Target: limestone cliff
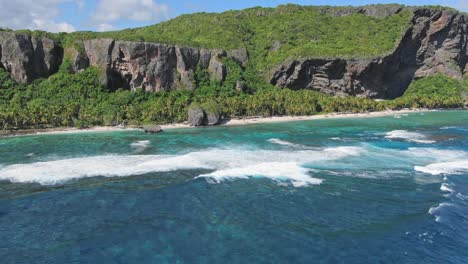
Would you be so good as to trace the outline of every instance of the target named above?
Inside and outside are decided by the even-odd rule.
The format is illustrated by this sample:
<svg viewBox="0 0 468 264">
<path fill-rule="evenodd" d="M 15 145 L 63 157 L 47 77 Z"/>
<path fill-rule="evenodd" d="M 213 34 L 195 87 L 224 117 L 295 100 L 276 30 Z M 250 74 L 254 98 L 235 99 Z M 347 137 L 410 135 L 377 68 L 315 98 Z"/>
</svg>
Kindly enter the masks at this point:
<svg viewBox="0 0 468 264">
<path fill-rule="evenodd" d="M 413 79 L 437 73 L 441 73 L 460 79 L 466 73 L 467 49 L 467 27 L 465 15 L 457 11 L 404 7 L 383 8 L 371 6 L 363 8 L 342 8 L 332 15 L 341 16 L 359 13 L 377 17 L 389 16 L 409 9 L 413 14 L 410 24 L 393 51 L 385 55 L 368 59 L 356 58 L 292 58 L 273 68 L 265 75 L 266 81 L 276 86 L 294 89 L 312 89 L 331 94 L 344 94 L 376 98 L 394 98 L 403 94 Z M 83 41 L 81 49 L 71 48 L 64 49 L 53 40 L 43 37 L 38 38 L 26 35 L 9 32 L 0 32 L 0 66 L 8 71 L 13 79 L 22 83 L 28 83 L 38 78 L 47 77 L 56 72 L 65 58 L 72 59 L 72 69 L 77 72 L 91 66 L 97 66 L 105 72 L 108 87 L 112 89 L 123 88 L 133 90 L 141 88 L 147 91 L 167 91 L 181 89 L 194 89 L 194 76 L 197 68 L 205 69 L 214 80 L 223 81 L 228 73 L 224 60 L 229 57 L 244 68 L 249 66 L 248 50 L 242 49 L 229 51 L 188 47 L 153 43 L 124 41 L 109 39 L 95 39 Z"/>
</svg>

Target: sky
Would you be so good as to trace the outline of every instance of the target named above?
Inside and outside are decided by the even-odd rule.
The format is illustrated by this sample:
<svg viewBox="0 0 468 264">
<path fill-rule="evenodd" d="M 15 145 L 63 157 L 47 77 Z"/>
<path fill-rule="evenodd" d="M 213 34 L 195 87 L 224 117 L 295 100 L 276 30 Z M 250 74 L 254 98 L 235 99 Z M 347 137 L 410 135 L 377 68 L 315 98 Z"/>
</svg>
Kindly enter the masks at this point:
<svg viewBox="0 0 468 264">
<path fill-rule="evenodd" d="M 384 0 L 377 1 L 361 0 L 285 0 L 238 0 L 230 1 L 208 0 L 0 0 L 0 28 L 43 30 L 54 32 L 68 32 L 89 30 L 98 31 L 106 31 L 145 26 L 168 20 L 182 14 L 198 12 L 220 12 L 235 9 L 242 9 L 257 6 L 274 7 L 282 4 L 291 3 L 305 5 L 352 5 L 356 6 L 369 4 L 386 3 L 398 3 L 408 5 L 439 5 L 450 6 L 463 11 L 468 11 L 468 0 L 405 0 L 401 1 L 395 0 L 388 1 Z"/>
</svg>

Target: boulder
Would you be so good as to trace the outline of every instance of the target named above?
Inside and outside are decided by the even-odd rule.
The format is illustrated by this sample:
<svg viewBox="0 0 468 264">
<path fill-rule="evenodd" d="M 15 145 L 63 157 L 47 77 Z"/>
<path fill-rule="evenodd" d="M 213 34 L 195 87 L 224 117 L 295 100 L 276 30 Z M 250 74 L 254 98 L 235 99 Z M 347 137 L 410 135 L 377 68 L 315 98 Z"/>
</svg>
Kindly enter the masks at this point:
<svg viewBox="0 0 468 264">
<path fill-rule="evenodd" d="M 213 126 L 219 124 L 221 120 L 221 110 L 219 106 L 216 102 L 212 101 L 203 104 L 202 107 L 203 110 L 205 115 L 205 121 L 204 125 Z"/>
<path fill-rule="evenodd" d="M 220 123 L 221 119 L 221 114 L 219 110 L 205 110 L 206 122 L 205 126 L 206 125 L 211 126 L 217 125 Z"/>
<path fill-rule="evenodd" d="M 202 126 L 206 124 L 206 120 L 205 113 L 200 105 L 196 104 L 193 104 L 189 107 L 188 112 L 188 122 L 190 126 Z"/>
<path fill-rule="evenodd" d="M 248 87 L 246 83 L 244 82 L 246 81 L 238 80 L 236 83 L 236 90 L 240 91 L 241 92 L 246 92 L 248 91 Z"/>
<path fill-rule="evenodd" d="M 161 127 L 162 126 L 151 124 L 149 125 L 145 125 L 144 124 L 143 129 L 145 133 L 149 133 L 153 134 L 155 133 L 159 133 L 163 131 Z"/>
</svg>

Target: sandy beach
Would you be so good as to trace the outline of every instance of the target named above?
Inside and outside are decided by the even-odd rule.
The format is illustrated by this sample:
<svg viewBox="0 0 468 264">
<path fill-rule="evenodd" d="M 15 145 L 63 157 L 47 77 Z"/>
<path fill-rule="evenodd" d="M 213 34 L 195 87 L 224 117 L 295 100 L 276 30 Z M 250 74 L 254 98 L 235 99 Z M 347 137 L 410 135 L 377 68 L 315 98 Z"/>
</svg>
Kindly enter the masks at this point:
<svg viewBox="0 0 468 264">
<path fill-rule="evenodd" d="M 252 117 L 228 119 L 223 120 L 219 126 L 234 126 L 255 124 L 300 121 L 327 119 L 336 118 L 365 118 L 389 116 L 394 116 L 398 118 L 405 114 L 414 113 L 420 113 L 432 111 L 437 111 L 439 110 L 417 109 L 406 109 L 404 110 L 390 110 L 377 112 L 359 113 L 338 113 L 322 114 L 307 116 L 284 116 L 262 117 Z M 61 128 L 39 129 L 12 131 L 12 132 L 6 130 L 3 136 L 22 135 L 49 134 L 85 133 L 98 132 L 123 131 L 136 130 L 141 130 L 140 128 L 134 127 L 123 127 L 125 126 L 107 127 L 99 126 L 85 129 L 71 128 Z M 173 124 L 169 124 L 161 125 L 162 130 L 194 128 L 185 123 L 177 123 Z"/>
</svg>

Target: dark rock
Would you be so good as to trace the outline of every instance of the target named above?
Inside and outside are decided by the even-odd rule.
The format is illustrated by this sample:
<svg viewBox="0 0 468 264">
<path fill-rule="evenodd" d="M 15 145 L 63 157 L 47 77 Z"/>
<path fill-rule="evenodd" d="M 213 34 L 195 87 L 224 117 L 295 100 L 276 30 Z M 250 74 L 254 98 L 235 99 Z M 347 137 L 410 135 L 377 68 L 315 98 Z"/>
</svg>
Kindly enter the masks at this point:
<svg viewBox="0 0 468 264">
<path fill-rule="evenodd" d="M 240 65 L 245 68 L 247 66 L 249 59 L 247 50 L 244 48 L 240 49 L 227 52 L 227 57 L 229 57 L 233 59 Z"/>
<path fill-rule="evenodd" d="M 17 34 L 13 32 L 0 32 L 0 63 L 5 70 L 10 73 L 11 78 L 17 82 L 22 83 L 28 83 L 38 78 L 46 78 L 57 71 L 62 61 L 63 55 L 63 49 L 53 40 L 46 38 L 34 38 L 30 36 L 22 34 Z"/>
<path fill-rule="evenodd" d="M 245 81 L 242 81 L 240 80 L 236 82 L 236 90 L 237 90 L 241 92 L 247 92 L 248 90 L 247 83 L 246 85 Z"/>
<path fill-rule="evenodd" d="M 163 131 L 161 127 L 162 126 L 156 125 L 145 125 L 144 124 L 143 129 L 145 133 L 150 133 L 154 134 L 155 133 L 159 133 Z"/>
<path fill-rule="evenodd" d="M 208 103 L 208 104 L 203 105 L 203 110 L 205 114 L 205 118 L 206 117 L 204 125 L 213 126 L 219 124 L 221 120 L 221 112 L 219 108 L 216 104 L 212 103 Z"/>
<path fill-rule="evenodd" d="M 121 88 L 132 90 L 141 89 L 148 91 L 194 90 L 194 78 L 195 72 L 199 66 L 207 70 L 211 78 L 221 82 L 226 78 L 227 70 L 221 58 L 230 57 L 237 61 L 242 65 L 248 62 L 246 49 L 227 52 L 220 50 L 211 50 L 152 43 L 124 41 L 116 41 L 109 39 L 96 39 L 84 41 L 85 53 L 74 56 L 74 65 L 84 65 L 97 66 L 105 70 L 107 78 L 106 84 L 112 91 Z M 79 69 L 82 67 L 74 67 Z"/>
<path fill-rule="evenodd" d="M 85 53 L 78 53 L 77 54 L 74 58 L 74 62 L 72 66 L 74 72 L 79 72 L 89 67 L 89 60 Z"/>
<path fill-rule="evenodd" d="M 212 56 L 208 67 L 208 72 L 212 78 L 218 81 L 219 82 L 223 82 L 225 79 L 227 72 L 226 66 L 221 62 L 221 58 L 226 57 L 226 53 L 223 51 L 215 50 L 217 51 L 212 52 Z"/>
<path fill-rule="evenodd" d="M 207 123 L 204 125 L 213 126 L 217 125 L 219 124 L 221 120 L 221 116 L 219 112 L 213 112 L 210 111 L 206 112 L 206 117 Z"/>
<path fill-rule="evenodd" d="M 205 113 L 200 105 L 196 104 L 193 104 L 189 107 L 188 112 L 188 122 L 190 126 L 202 126 L 206 124 L 206 118 Z"/>
</svg>

